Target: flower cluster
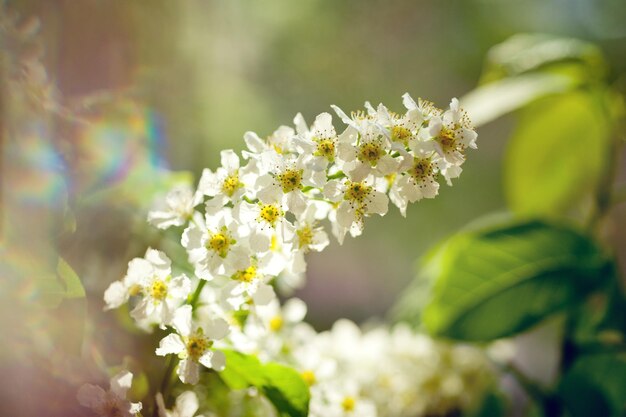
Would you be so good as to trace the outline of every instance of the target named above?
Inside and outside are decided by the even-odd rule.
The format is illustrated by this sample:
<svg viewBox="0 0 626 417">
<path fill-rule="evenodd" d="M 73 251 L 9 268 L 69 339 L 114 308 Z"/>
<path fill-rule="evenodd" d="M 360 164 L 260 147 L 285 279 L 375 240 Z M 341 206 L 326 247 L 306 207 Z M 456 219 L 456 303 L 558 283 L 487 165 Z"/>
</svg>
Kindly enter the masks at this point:
<svg viewBox="0 0 626 417">
<path fill-rule="evenodd" d="M 380 326 L 363 332 L 353 323 L 344 319 L 337 321 L 329 332 L 316 333 L 307 323 L 294 323 L 302 315 L 302 306 L 294 307 L 302 302 L 293 299 L 288 301 L 281 314 L 275 306 L 273 318 L 266 322 L 265 332 L 253 332 L 259 336 L 257 348 L 270 355 L 269 359 L 289 364 L 299 371 L 311 390 L 310 416 L 339 417 L 361 416 L 366 417 L 405 417 L 455 415 L 461 411 L 468 411 L 478 406 L 485 393 L 494 382 L 493 374 L 485 355 L 478 349 L 465 345 L 451 345 L 414 332 L 406 326 L 399 325 L 392 329 Z"/>
<path fill-rule="evenodd" d="M 366 217 L 386 214 L 390 200 L 405 216 L 408 203 L 437 196 L 440 176 L 449 184 L 460 174 L 467 148 L 476 148 L 476 134 L 455 98 L 446 111 L 404 94 L 405 113 L 394 113 L 381 104 L 376 108 L 366 102 L 365 109 L 348 115 L 336 106 L 331 106 L 345 127 L 336 131 L 331 113 L 321 113 L 309 127 L 300 113 L 294 118 L 294 127 L 282 126 L 265 139 L 250 131 L 244 135 L 246 149 L 240 155 L 231 150 L 221 151 L 221 166 L 214 171 L 205 169 L 195 190 L 183 185 L 172 190 L 149 214 L 148 222 L 161 229 L 179 227 L 182 232 L 180 243 L 185 250 L 191 267 L 181 274 L 173 274 L 170 259 L 162 252 L 149 248 L 144 257 L 131 260 L 126 277 L 112 284 L 105 293 L 106 308 L 116 308 L 129 301 L 134 305 L 131 315 L 143 329 L 155 326 L 172 329 L 156 350 L 156 355 L 179 355 L 178 374 L 182 383 L 197 383 L 201 366 L 221 371 L 226 365 L 220 346 L 258 355 L 262 359 L 287 361 L 301 369 L 313 392 L 312 415 L 375 415 L 378 394 L 382 405 L 393 390 L 406 398 L 395 405 L 401 410 L 381 411 L 381 415 L 399 415 L 445 409 L 463 405 L 463 394 L 468 388 L 457 374 L 448 381 L 415 380 L 416 374 L 388 381 L 389 389 L 379 391 L 385 375 L 354 363 L 357 346 L 374 343 L 371 360 L 396 353 L 375 350 L 383 344 L 417 367 L 421 360 L 402 348 L 403 343 L 421 343 L 402 331 L 355 335 L 338 330 L 318 335 L 301 322 L 307 307 L 297 299 L 280 306 L 273 290 L 301 286 L 306 268 L 305 255 L 310 251 L 322 251 L 329 243 L 329 233 L 341 244 L 347 235 L 361 235 Z M 422 384 L 440 385 L 445 393 L 434 406 L 431 401 L 402 409 Z M 352 383 L 344 383 L 337 372 L 352 376 Z M 399 363 L 393 366 L 404 373 L 411 366 Z M 350 349 L 346 357 L 334 355 L 338 349 Z M 356 378 L 352 372 L 369 372 L 366 379 Z M 284 357 L 284 352 L 293 352 L 289 359 Z"/>
</svg>

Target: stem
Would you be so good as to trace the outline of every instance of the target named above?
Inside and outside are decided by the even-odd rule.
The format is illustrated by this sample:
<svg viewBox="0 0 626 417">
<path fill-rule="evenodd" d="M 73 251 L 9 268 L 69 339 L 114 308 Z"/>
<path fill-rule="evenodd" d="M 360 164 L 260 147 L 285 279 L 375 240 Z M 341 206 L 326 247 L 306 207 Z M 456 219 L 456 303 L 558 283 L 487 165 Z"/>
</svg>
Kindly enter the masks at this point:
<svg viewBox="0 0 626 417">
<path fill-rule="evenodd" d="M 177 362 L 177 358 L 173 355 L 169 355 L 167 367 L 160 387 L 160 391 L 164 398 L 166 398 L 168 393 L 170 384 L 168 383 L 171 381 L 174 369 Z"/>
<path fill-rule="evenodd" d="M 160 392 L 166 400 L 169 394 L 170 384 L 173 378 L 175 369 L 178 362 L 178 358 L 174 355 L 168 355 L 168 363 L 162 379 L 160 387 Z M 201 293 L 207 281 L 201 278 L 193 294 L 189 300 L 189 304 L 194 308 L 197 304 Z M 153 416 L 158 417 L 158 407 L 155 405 Z"/>
<path fill-rule="evenodd" d="M 346 176 L 343 172 L 344 171 L 339 171 L 334 174 L 330 175 L 327 176 L 328 181 L 329 180 L 343 178 L 347 177 Z"/>
<path fill-rule="evenodd" d="M 196 289 L 194 293 L 189 301 L 189 304 L 193 307 L 191 308 L 195 307 L 199 299 L 200 293 L 201 295 L 202 290 L 206 284 L 207 281 L 201 278 Z"/>
</svg>

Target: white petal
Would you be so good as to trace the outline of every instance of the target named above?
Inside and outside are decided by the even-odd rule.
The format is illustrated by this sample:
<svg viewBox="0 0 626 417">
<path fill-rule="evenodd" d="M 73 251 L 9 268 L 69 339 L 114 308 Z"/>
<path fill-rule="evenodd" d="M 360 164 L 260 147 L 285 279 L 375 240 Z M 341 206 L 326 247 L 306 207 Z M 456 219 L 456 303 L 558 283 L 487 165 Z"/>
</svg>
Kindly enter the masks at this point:
<svg viewBox="0 0 626 417">
<path fill-rule="evenodd" d="M 225 355 L 220 351 L 214 350 L 206 352 L 203 356 L 199 358 L 199 362 L 208 368 L 213 369 L 217 371 L 222 371 L 225 367 Z"/>
<path fill-rule="evenodd" d="M 179 335 L 175 334 L 169 334 L 160 341 L 159 346 L 156 350 L 155 353 L 160 356 L 164 356 L 168 354 L 177 354 L 184 351 L 186 349 L 185 345 Z"/>
<path fill-rule="evenodd" d="M 239 168 L 240 164 L 238 155 L 232 150 L 222 150 L 220 154 L 221 156 L 221 165 L 226 169 L 228 173 L 231 173 Z"/>
<path fill-rule="evenodd" d="M 244 201 L 240 201 L 233 209 L 233 215 L 240 223 L 247 224 L 251 222 L 255 221 L 258 214 L 258 209 L 256 205 L 251 204 Z"/>
<path fill-rule="evenodd" d="M 213 340 L 219 340 L 225 337 L 229 333 L 230 329 L 228 323 L 224 320 L 219 318 L 214 320 L 206 326 L 204 327 L 206 336 Z"/>
<path fill-rule="evenodd" d="M 133 415 L 134 415 L 140 412 L 143 407 L 141 404 L 142 403 L 130 403 L 130 408 L 127 410 Z"/>
<path fill-rule="evenodd" d="M 266 147 L 265 143 L 262 141 L 256 133 L 248 131 L 244 135 L 244 140 L 249 150 L 255 153 L 261 153 Z"/>
<path fill-rule="evenodd" d="M 254 252 L 259 253 L 263 253 L 268 251 L 270 247 L 271 241 L 271 237 L 261 231 L 254 229 L 251 233 L 249 239 L 250 247 Z"/>
<path fill-rule="evenodd" d="M 145 258 L 154 265 L 160 269 L 166 269 L 169 271 L 171 264 L 170 259 L 166 256 L 164 252 L 150 248 L 146 252 Z"/>
<path fill-rule="evenodd" d="M 341 226 L 346 228 L 351 226 L 355 219 L 355 211 L 347 202 L 342 202 L 339 207 L 337 211 L 337 223 Z"/>
<path fill-rule="evenodd" d="M 331 107 L 343 122 L 348 125 L 354 125 L 354 122 L 347 116 L 345 112 L 335 105 L 331 105 Z"/>
<path fill-rule="evenodd" d="M 307 203 L 306 197 L 304 195 L 300 190 L 293 190 L 285 195 L 285 202 L 289 210 L 297 216 L 300 216 L 304 211 L 306 209 Z"/>
<path fill-rule="evenodd" d="M 130 404 L 129 411 L 132 415 L 134 415 L 138 413 L 142 410 L 142 404 L 141 402 L 137 402 L 135 403 L 131 402 Z"/>
<path fill-rule="evenodd" d="M 256 305 L 266 305 L 272 301 L 276 297 L 275 293 L 273 289 L 270 285 L 264 284 L 260 284 L 257 289 L 257 290 L 252 296 L 253 300 Z"/>
<path fill-rule="evenodd" d="M 192 391 L 186 391 L 177 396 L 175 408 L 178 413 L 178 417 L 191 417 L 195 414 L 199 407 L 199 403 L 196 394 Z"/>
<path fill-rule="evenodd" d="M 297 298 L 293 298 L 284 303 L 283 310 L 283 314 L 285 318 L 288 322 L 294 323 L 299 322 L 303 320 L 306 314 L 307 310 L 306 304 L 301 300 Z"/>
<path fill-rule="evenodd" d="M 300 135 L 305 135 L 309 130 L 306 123 L 304 118 L 301 113 L 298 113 L 294 118 L 293 122 L 296 128 L 296 132 Z"/>
<path fill-rule="evenodd" d="M 171 212 L 155 211 L 150 211 L 147 218 L 148 222 L 156 227 L 160 229 L 166 229 L 172 226 L 182 226 L 186 222 L 185 218 L 176 215 Z"/>
<path fill-rule="evenodd" d="M 110 390 L 114 393 L 121 398 L 126 398 L 126 392 L 131 388 L 133 375 L 131 372 L 125 370 L 120 372 L 111 378 L 110 383 Z"/>
<path fill-rule="evenodd" d="M 185 275 L 183 274 L 173 278 L 170 282 L 168 286 L 168 296 L 171 296 L 176 299 L 182 299 L 187 297 L 191 291 L 191 280 Z"/>
<path fill-rule="evenodd" d="M 384 194 L 376 191 L 372 191 L 370 195 L 369 203 L 367 207 L 369 213 L 374 213 L 382 215 L 386 214 L 388 210 L 388 197 Z"/>
<path fill-rule="evenodd" d="M 369 164 L 363 163 L 358 161 L 355 167 L 355 168 L 348 173 L 350 177 L 351 180 L 355 182 L 359 182 L 363 180 L 371 172 L 371 168 Z"/>
<path fill-rule="evenodd" d="M 172 321 L 173 326 L 175 327 L 182 336 L 187 336 L 191 333 L 192 319 L 192 306 L 187 304 L 177 309 L 174 313 L 174 317 Z"/>
<path fill-rule="evenodd" d="M 212 363 L 212 368 L 217 371 L 222 371 L 225 369 L 226 361 L 225 355 L 221 351 L 215 350 L 214 352 L 213 350 Z"/>
<path fill-rule="evenodd" d="M 336 180 L 331 180 L 324 186 L 323 191 L 324 196 L 329 199 L 333 201 L 337 201 L 340 198 L 341 194 L 340 182 Z"/>
<path fill-rule="evenodd" d="M 257 197 L 264 203 L 269 204 L 273 203 L 279 200 L 282 196 L 282 189 L 278 185 L 272 184 L 268 184 L 268 185 L 260 187 L 257 193 Z"/>
<path fill-rule="evenodd" d="M 199 367 L 198 363 L 192 360 L 188 359 L 183 359 L 179 364 L 178 368 L 177 373 L 181 381 L 185 383 L 194 384 L 198 383 L 199 377 Z"/>
<path fill-rule="evenodd" d="M 119 307 L 127 301 L 129 296 L 127 288 L 120 281 L 116 281 L 111 284 L 107 289 L 104 294 L 104 300 L 106 304 L 105 309 L 113 309 Z"/>
<path fill-rule="evenodd" d="M 399 164 L 397 160 L 391 156 L 385 153 L 379 160 L 377 164 L 377 169 L 384 175 L 388 175 L 395 171 Z"/>
<path fill-rule="evenodd" d="M 330 242 L 327 234 L 323 229 L 319 229 L 314 231 L 314 235 L 313 236 L 312 241 L 309 245 L 310 249 L 319 252 L 323 250 Z"/>
<path fill-rule="evenodd" d="M 403 105 L 408 109 L 406 110 L 410 110 L 418 108 L 417 104 L 416 103 L 413 98 L 408 94 L 410 93 L 406 93 L 402 96 L 403 100 Z"/>
</svg>

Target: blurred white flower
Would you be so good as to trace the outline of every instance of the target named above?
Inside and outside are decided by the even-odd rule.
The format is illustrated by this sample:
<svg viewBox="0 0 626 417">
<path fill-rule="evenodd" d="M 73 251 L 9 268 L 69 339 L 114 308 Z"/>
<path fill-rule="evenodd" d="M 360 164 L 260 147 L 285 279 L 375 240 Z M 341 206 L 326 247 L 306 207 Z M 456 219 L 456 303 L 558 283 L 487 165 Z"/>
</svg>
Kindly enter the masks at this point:
<svg viewBox="0 0 626 417">
<path fill-rule="evenodd" d="M 127 391 L 131 388 L 133 374 L 127 371 L 122 371 L 111 378 L 108 392 L 99 386 L 90 384 L 83 384 L 79 389 L 77 395 L 78 402 L 83 406 L 91 409 L 97 414 L 102 417 L 132 417 L 137 415 L 142 409 L 142 404 L 130 402 L 126 398 Z"/>
</svg>

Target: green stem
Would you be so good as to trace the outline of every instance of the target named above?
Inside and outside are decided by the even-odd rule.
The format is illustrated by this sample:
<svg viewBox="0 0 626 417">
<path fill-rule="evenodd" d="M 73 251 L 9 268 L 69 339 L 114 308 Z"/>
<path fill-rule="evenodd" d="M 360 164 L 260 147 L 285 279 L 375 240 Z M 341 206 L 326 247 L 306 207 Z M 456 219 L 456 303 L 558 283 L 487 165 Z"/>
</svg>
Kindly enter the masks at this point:
<svg viewBox="0 0 626 417">
<path fill-rule="evenodd" d="M 202 290 L 206 284 L 207 281 L 201 278 L 196 289 L 194 293 L 189 301 L 189 304 L 193 307 L 191 308 L 195 307 L 199 299 L 200 293 L 201 295 Z"/>
<path fill-rule="evenodd" d="M 167 366 L 162 379 L 160 387 L 160 391 L 164 399 L 167 399 L 171 385 L 171 382 L 174 378 L 174 373 L 176 366 L 178 362 L 178 358 L 174 355 L 169 355 L 167 360 L 168 360 Z M 200 295 L 207 281 L 201 278 L 193 294 L 189 300 L 189 304 L 194 308 L 197 304 L 199 300 Z M 153 416 L 158 417 L 158 410 L 156 404 L 155 406 Z"/>
<path fill-rule="evenodd" d="M 326 176 L 328 180 L 343 178 L 347 177 L 346 176 L 343 171 L 339 171 L 334 174 Z"/>
</svg>

